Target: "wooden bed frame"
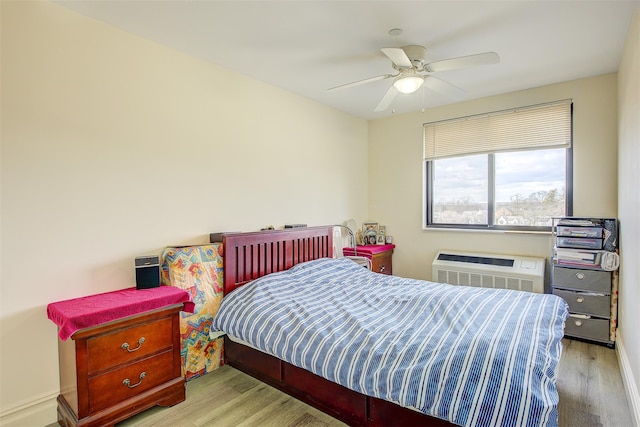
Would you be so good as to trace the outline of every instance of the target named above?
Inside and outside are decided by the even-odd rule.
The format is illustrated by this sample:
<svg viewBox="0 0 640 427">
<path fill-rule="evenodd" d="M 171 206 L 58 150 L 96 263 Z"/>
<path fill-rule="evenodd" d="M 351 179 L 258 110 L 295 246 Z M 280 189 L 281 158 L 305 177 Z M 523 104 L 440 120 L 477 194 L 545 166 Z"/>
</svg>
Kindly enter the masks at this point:
<svg viewBox="0 0 640 427">
<path fill-rule="evenodd" d="M 225 337 L 224 357 L 226 363 L 352 426 L 453 426 L 453 424 L 383 400 L 358 393 L 277 358 L 244 345 L 236 343 Z M 224 290 L 225 294 L 250 281 L 270 273 L 288 269 L 298 263 L 325 257 L 332 257 L 332 246 L 333 226 L 325 226 L 244 233 L 228 233 L 223 235 L 224 265 Z"/>
</svg>

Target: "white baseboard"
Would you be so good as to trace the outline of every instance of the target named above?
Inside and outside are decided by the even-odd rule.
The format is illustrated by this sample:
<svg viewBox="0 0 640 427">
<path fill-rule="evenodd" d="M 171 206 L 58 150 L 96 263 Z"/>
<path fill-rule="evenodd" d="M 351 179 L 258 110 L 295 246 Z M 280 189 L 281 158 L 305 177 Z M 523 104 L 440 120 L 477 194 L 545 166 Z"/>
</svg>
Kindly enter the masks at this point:
<svg viewBox="0 0 640 427">
<path fill-rule="evenodd" d="M 0 413 L 0 425 L 4 427 L 23 427 L 46 426 L 57 422 L 57 399 L 58 392 L 44 395 L 27 402 L 24 402 Z"/>
<path fill-rule="evenodd" d="M 629 359 L 626 352 L 622 335 L 620 329 L 618 329 L 616 337 L 616 351 L 618 358 L 619 364 L 631 415 L 632 420 L 634 423 L 634 427 L 640 427 L 640 396 L 638 386 L 631 369 Z"/>
</svg>

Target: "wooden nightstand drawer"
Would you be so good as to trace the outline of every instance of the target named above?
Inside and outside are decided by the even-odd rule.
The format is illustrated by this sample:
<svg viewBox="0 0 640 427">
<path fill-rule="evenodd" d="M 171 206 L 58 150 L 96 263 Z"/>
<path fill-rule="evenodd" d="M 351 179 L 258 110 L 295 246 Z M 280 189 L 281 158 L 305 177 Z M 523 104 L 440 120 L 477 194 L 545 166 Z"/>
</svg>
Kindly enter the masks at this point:
<svg viewBox="0 0 640 427">
<path fill-rule="evenodd" d="M 97 376 L 89 378 L 89 411 L 93 413 L 140 394 L 147 390 L 164 383 L 174 378 L 172 349 L 163 353 Z"/>
<path fill-rule="evenodd" d="M 88 374 L 90 375 L 127 362 L 150 355 L 171 347 L 173 342 L 172 327 L 172 320 L 169 316 L 158 320 L 118 331 L 114 333 L 98 336 L 87 341 L 88 361 Z"/>
<path fill-rule="evenodd" d="M 570 312 L 597 316 L 600 317 L 609 318 L 610 314 L 610 295 L 591 295 L 584 293 L 558 289 L 553 288 L 553 294 L 560 296 L 568 303 Z"/>
<path fill-rule="evenodd" d="M 569 288 L 579 290 L 601 292 L 610 293 L 611 289 L 611 273 L 606 271 L 565 268 L 554 265 L 552 283 L 554 287 Z"/>
<path fill-rule="evenodd" d="M 372 268 L 371 268 L 373 272 L 391 275 L 392 273 L 392 255 L 393 251 L 389 251 L 372 255 Z"/>
</svg>

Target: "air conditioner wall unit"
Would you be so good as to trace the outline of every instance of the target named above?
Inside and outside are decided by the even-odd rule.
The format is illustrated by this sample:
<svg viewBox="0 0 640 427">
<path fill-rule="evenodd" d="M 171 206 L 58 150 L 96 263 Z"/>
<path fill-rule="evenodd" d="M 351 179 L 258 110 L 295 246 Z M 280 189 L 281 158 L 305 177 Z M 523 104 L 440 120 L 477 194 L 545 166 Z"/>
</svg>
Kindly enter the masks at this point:
<svg viewBox="0 0 640 427">
<path fill-rule="evenodd" d="M 544 293 L 545 258 L 521 256 L 441 250 L 437 254 L 432 263 L 432 281 L 457 285 L 518 290 L 539 293 Z"/>
</svg>

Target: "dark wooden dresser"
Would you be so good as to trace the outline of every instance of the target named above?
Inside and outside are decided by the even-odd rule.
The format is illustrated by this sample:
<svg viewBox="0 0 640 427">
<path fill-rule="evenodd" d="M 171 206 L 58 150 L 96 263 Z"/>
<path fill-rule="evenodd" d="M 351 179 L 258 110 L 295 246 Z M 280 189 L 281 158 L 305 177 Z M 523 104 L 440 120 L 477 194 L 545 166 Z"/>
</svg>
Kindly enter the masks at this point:
<svg viewBox="0 0 640 427">
<path fill-rule="evenodd" d="M 393 251 L 396 245 L 390 244 L 384 245 L 371 245 L 357 246 L 356 249 L 347 247 L 343 249 L 343 254 L 346 256 L 353 256 L 355 255 L 367 257 L 371 260 L 371 270 L 375 272 L 389 275 L 393 275 L 392 260 Z"/>
<path fill-rule="evenodd" d="M 181 373 L 180 338 L 180 311 L 184 309 L 184 303 L 175 303 L 78 330 L 67 340 L 59 339 L 60 394 L 58 398 L 58 422 L 64 427 L 87 426 L 112 426 L 116 423 L 156 405 L 171 406 L 185 400 L 185 380 Z"/>
</svg>

